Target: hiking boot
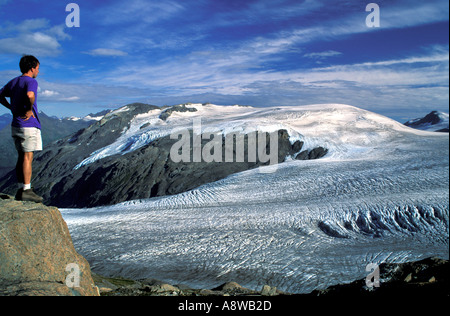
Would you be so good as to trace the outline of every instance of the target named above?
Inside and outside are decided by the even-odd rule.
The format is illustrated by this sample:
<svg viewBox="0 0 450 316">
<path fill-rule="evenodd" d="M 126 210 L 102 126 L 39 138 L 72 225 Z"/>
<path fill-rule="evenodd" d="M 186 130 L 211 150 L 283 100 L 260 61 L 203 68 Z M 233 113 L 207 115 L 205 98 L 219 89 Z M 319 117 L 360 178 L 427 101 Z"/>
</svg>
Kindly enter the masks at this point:
<svg viewBox="0 0 450 316">
<path fill-rule="evenodd" d="M 15 200 L 20 201 L 22 198 L 23 189 L 18 189 L 18 191 L 17 191 L 15 196 Z"/>
<path fill-rule="evenodd" d="M 32 202 L 41 203 L 43 202 L 43 198 L 36 194 L 33 190 L 34 189 L 25 190 L 21 189 L 23 190 L 18 190 L 23 192 L 19 193 L 19 191 L 16 195 L 16 200 L 18 196 L 20 199 L 17 200 L 24 201 L 28 201 Z"/>
</svg>

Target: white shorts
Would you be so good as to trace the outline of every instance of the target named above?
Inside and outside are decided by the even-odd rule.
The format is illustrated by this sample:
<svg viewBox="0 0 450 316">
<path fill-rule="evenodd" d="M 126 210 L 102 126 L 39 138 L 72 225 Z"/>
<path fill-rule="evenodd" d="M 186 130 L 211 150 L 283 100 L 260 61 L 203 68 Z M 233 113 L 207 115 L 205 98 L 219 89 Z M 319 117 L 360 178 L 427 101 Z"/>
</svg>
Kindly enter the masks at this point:
<svg viewBox="0 0 450 316">
<path fill-rule="evenodd" d="M 41 133 L 41 130 L 37 128 L 19 128 L 12 126 L 12 136 L 14 140 L 16 148 L 18 152 L 29 152 L 42 151 L 43 149 Z"/>
</svg>

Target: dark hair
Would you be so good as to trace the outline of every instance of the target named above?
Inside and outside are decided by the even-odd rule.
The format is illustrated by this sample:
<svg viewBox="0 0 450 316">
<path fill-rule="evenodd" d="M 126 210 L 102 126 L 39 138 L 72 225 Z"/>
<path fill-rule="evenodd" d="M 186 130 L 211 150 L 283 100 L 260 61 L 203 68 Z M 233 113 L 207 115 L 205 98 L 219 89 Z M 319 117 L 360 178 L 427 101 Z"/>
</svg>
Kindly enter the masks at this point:
<svg viewBox="0 0 450 316">
<path fill-rule="evenodd" d="M 36 68 L 38 64 L 40 64 L 39 60 L 35 57 L 31 55 L 24 55 L 21 59 L 19 65 L 20 65 L 20 69 L 22 73 L 23 74 L 28 73 L 31 69 Z"/>
</svg>

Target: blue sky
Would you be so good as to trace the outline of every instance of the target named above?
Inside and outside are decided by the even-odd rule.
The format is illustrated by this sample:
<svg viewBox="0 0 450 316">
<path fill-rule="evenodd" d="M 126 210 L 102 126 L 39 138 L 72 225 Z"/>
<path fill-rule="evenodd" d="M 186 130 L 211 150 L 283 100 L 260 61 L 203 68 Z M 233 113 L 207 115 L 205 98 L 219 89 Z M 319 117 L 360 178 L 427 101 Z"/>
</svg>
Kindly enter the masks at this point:
<svg viewBox="0 0 450 316">
<path fill-rule="evenodd" d="M 403 121 L 424 115 L 433 110 L 448 112 L 449 96 L 449 5 L 447 0 L 376 0 L 380 10 L 380 27 L 371 28 L 366 25 L 366 5 L 372 1 L 300 0 L 171 0 L 160 1 L 128 0 L 75 0 L 80 9 L 80 27 L 69 28 L 66 24 L 66 5 L 72 1 L 18 0 L 0 0 L 0 86 L 19 74 L 18 61 L 22 54 L 34 54 L 41 62 L 39 81 L 38 105 L 45 113 L 61 117 L 86 114 L 135 102 L 163 105 L 191 102 L 261 106 L 300 105 L 324 103 L 343 103 L 353 105 Z"/>
</svg>

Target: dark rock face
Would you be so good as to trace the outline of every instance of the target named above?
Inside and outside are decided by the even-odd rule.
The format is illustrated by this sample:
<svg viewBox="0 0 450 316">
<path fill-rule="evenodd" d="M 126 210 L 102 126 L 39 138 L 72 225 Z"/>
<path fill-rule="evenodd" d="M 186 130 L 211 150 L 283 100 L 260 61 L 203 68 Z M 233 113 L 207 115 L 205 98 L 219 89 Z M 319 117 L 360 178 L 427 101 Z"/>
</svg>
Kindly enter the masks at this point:
<svg viewBox="0 0 450 316">
<path fill-rule="evenodd" d="M 325 290 L 317 290 L 307 295 L 312 296 L 341 297 L 349 297 L 396 298 L 394 297 L 411 299 L 411 297 L 430 298 L 437 299 L 441 297 L 447 297 L 450 295 L 449 286 L 449 261 L 437 258 L 428 258 L 423 260 L 415 262 L 399 263 L 383 263 L 379 265 L 380 277 L 380 282 L 379 287 L 368 287 L 366 279 L 354 281 L 353 283 L 332 286 Z"/>
<path fill-rule="evenodd" d="M 128 200 L 139 199 L 176 194 L 193 189 L 201 185 L 222 179 L 232 174 L 262 166 L 269 163 L 249 162 L 247 150 L 245 153 L 244 162 L 225 162 L 225 157 L 219 162 L 174 162 L 170 156 L 170 150 L 176 141 L 168 137 L 164 137 L 136 151 L 127 154 L 108 157 L 92 164 L 71 172 L 68 176 L 64 176 L 52 186 L 51 191 L 43 196 L 50 202 L 61 207 L 86 207 L 116 204 Z M 286 156 L 292 153 L 292 147 L 289 142 L 286 131 L 279 131 L 279 146 L 278 163 L 283 162 Z M 206 145 L 209 140 L 202 140 L 202 146 Z M 222 136 L 222 147 L 226 141 Z M 245 149 L 249 139 L 245 138 Z M 225 155 L 225 147 L 221 152 Z"/>
<path fill-rule="evenodd" d="M 170 116 L 173 112 L 197 112 L 197 109 L 195 108 L 187 108 L 185 104 L 181 105 L 176 105 L 162 112 L 160 116 L 160 119 L 166 121 Z"/>
<path fill-rule="evenodd" d="M 310 151 L 305 150 L 296 155 L 295 159 L 298 160 L 308 160 L 319 159 L 325 156 L 328 152 L 328 150 L 322 147 L 314 148 L 314 149 Z"/>
<path fill-rule="evenodd" d="M 409 127 L 414 128 L 421 129 L 422 127 L 431 126 L 444 123 L 445 119 L 441 116 L 445 114 L 443 113 L 436 111 L 432 111 L 424 117 L 423 118 L 411 120 L 403 124 Z M 447 122 L 447 127 L 437 130 L 435 129 L 436 132 L 440 132 L 447 133 L 449 132 L 448 124 L 448 120 Z"/>
<path fill-rule="evenodd" d="M 127 154 L 110 156 L 78 169 L 74 169 L 80 162 L 89 157 L 91 153 L 112 143 L 128 128 L 131 121 L 137 114 L 146 113 L 158 107 L 141 104 L 128 105 L 126 111 L 118 111 L 110 113 L 97 123 L 49 146 L 36 155 L 33 172 L 36 191 L 43 196 L 46 204 L 62 207 L 91 207 L 115 204 L 129 200 L 177 194 L 188 191 L 206 183 L 217 181 L 235 173 L 267 165 L 270 161 L 252 160 L 249 156 L 249 135 L 244 135 L 244 162 L 237 162 L 236 155 L 235 138 L 233 149 L 234 162 L 225 162 L 226 139 L 222 134 L 222 159 L 211 162 L 194 162 L 193 155 L 194 146 L 190 146 L 190 160 L 186 162 L 174 162 L 171 156 L 171 148 L 179 141 L 165 137 L 158 139 L 143 147 Z M 288 156 L 295 156 L 303 148 L 303 142 L 298 141 L 291 146 L 288 133 L 285 129 L 278 132 L 278 160 L 270 163 L 283 163 Z M 0 180 L 0 190 L 14 195 L 16 189 L 14 171 Z M 317 159 L 324 156 L 328 150 L 320 147 L 306 152 L 304 159 Z M 269 155 L 271 137 L 266 135 L 265 148 L 261 148 Z M 183 111 L 187 107 L 180 106 L 174 109 L 170 108 L 160 115 L 172 111 Z M 211 139 L 201 139 L 202 149 L 210 143 Z M 189 137 L 193 138 L 192 130 Z M 214 148 L 209 153 L 214 154 Z M 260 148 L 255 148 L 258 153 Z"/>
<path fill-rule="evenodd" d="M 440 123 L 441 121 L 440 117 L 438 116 L 438 112 L 436 111 L 432 111 L 432 112 L 428 114 L 424 117 L 420 119 L 406 122 L 404 125 L 412 127 L 418 127 L 425 124 L 429 124 L 434 125 Z"/>
</svg>

